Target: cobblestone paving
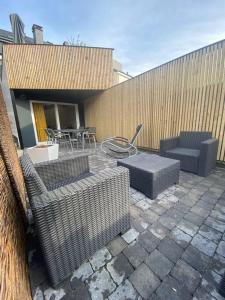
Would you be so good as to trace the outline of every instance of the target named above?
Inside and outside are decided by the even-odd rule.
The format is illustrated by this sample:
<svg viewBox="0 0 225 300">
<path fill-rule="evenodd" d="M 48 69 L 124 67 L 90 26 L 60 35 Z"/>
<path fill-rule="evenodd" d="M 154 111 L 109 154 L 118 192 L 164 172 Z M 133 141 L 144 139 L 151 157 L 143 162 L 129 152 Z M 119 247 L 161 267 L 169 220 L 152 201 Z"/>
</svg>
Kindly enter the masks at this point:
<svg viewBox="0 0 225 300">
<path fill-rule="evenodd" d="M 131 208 L 130 206 L 132 228 L 122 236 L 118 236 L 105 247 L 96 252 L 90 259 L 86 261 L 65 281 L 56 290 L 52 289 L 48 282 L 38 243 L 32 228 L 29 228 L 28 256 L 30 267 L 30 275 L 33 299 L 40 300 L 92 299 L 97 300 L 106 299 L 110 300 L 133 299 L 163 299 L 167 300 L 186 299 L 198 300 L 203 299 L 224 299 L 217 292 L 217 288 L 225 269 L 225 169 L 217 167 L 206 179 L 190 173 L 180 172 L 180 185 L 173 186 L 162 193 L 154 201 L 146 197 L 141 193 L 131 188 L 130 193 Z M 116 166 L 116 161 L 103 155 L 98 151 L 91 150 L 89 159 L 92 172 L 97 172 L 105 168 L 111 168 Z"/>
</svg>

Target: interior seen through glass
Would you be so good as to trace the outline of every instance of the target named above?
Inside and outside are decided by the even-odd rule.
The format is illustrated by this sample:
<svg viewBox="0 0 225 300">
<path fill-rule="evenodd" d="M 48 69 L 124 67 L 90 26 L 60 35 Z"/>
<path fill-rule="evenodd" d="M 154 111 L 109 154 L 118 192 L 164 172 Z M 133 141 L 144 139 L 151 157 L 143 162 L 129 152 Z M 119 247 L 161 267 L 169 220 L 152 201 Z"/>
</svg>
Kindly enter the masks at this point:
<svg viewBox="0 0 225 300">
<path fill-rule="evenodd" d="M 76 129 L 76 121 L 75 106 L 67 105 L 60 105 L 62 104 L 58 105 L 59 118 L 60 124 L 61 129 Z"/>
<path fill-rule="evenodd" d="M 71 105 L 64 105 L 58 104 L 58 111 L 60 126 L 61 129 L 76 129 L 76 117 L 75 106 Z M 55 110 L 55 105 L 53 104 L 44 104 L 44 109 L 46 121 L 47 128 L 56 129 L 57 129 L 56 115 Z"/>
<path fill-rule="evenodd" d="M 44 109 L 46 121 L 47 128 L 50 128 L 54 130 L 55 129 L 57 129 L 57 125 L 56 120 L 54 104 L 44 104 Z"/>
</svg>

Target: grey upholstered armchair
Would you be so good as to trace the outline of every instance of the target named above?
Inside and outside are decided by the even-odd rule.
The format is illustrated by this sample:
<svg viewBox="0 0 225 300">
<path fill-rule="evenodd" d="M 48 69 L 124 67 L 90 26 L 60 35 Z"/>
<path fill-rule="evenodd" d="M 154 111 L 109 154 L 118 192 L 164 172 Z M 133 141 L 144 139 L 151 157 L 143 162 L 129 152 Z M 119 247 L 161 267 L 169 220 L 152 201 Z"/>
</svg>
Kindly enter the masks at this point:
<svg viewBox="0 0 225 300">
<path fill-rule="evenodd" d="M 213 138 L 211 132 L 192 132 L 184 131 L 180 133 L 180 136 L 161 140 L 160 143 L 160 154 L 163 156 L 174 159 L 180 160 L 181 169 L 187 171 L 195 173 L 201 176 L 207 176 L 211 169 L 215 167 L 218 147 L 218 140 Z"/>
<path fill-rule="evenodd" d="M 20 158 L 23 171 L 29 199 L 33 215 L 42 250 L 50 280 L 54 287 L 71 274 L 74 269 L 79 267 L 82 262 L 120 233 L 124 232 L 130 228 L 129 201 L 129 173 L 126 168 L 120 167 L 102 171 L 95 175 L 90 173 L 88 159 L 87 155 L 72 157 L 41 163 L 33 165 L 28 155 L 26 154 Z"/>
</svg>

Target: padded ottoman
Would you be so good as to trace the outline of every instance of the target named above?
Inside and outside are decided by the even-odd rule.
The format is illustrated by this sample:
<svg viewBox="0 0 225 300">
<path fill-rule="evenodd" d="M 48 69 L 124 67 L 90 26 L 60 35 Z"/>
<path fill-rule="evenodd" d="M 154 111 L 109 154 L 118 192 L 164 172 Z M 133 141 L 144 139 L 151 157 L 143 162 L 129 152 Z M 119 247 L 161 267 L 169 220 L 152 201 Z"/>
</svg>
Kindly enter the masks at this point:
<svg viewBox="0 0 225 300">
<path fill-rule="evenodd" d="M 143 153 L 141 154 L 118 160 L 117 163 L 118 166 L 123 166 L 129 169 L 130 173 L 130 186 L 144 193 L 148 197 L 152 199 L 156 198 L 158 194 L 162 192 L 169 187 L 179 182 L 180 161 L 168 158 L 163 157 L 153 154 L 147 154 Z"/>
</svg>

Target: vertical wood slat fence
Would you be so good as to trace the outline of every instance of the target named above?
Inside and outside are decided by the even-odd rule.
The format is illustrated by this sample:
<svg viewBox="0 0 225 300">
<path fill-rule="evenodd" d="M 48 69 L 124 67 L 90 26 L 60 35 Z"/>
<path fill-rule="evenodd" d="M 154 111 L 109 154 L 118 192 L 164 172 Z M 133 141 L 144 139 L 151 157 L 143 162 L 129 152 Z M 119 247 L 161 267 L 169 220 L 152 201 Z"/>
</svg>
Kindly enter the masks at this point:
<svg viewBox="0 0 225 300">
<path fill-rule="evenodd" d="M 213 131 L 213 136 L 219 138 L 219 149 L 217 159 L 224 162 L 225 158 L 225 57 L 225 40 L 223 40 L 183 56 L 146 72 L 127 81 L 117 85 L 97 95 L 86 100 L 85 105 L 85 122 L 86 126 L 96 126 L 97 130 L 97 139 L 100 141 L 107 137 L 115 135 L 131 137 L 138 123 L 143 123 L 144 127 L 143 131 L 138 139 L 138 146 L 153 149 L 159 149 L 159 143 L 160 139 L 176 135 L 182 130 L 209 131 Z"/>
<path fill-rule="evenodd" d="M 9 88 L 14 89 L 67 89 L 71 90 L 75 89 L 82 90 L 103 90 L 112 86 L 113 75 L 112 70 L 112 53 L 113 49 L 88 47 L 51 45 L 21 44 L 8 44 L 3 46 L 3 57 L 6 70 Z"/>
<path fill-rule="evenodd" d="M 26 242 L 24 224 L 24 214 L 26 207 L 25 188 L 22 174 L 17 155 L 10 128 L 10 124 L 8 118 L 4 101 L 0 85 L 0 117 L 1 121 L 0 128 L 0 223 L 1 221 L 0 231 L 0 299 L 9 300 L 30 300 L 31 298 L 25 248 Z"/>
</svg>

